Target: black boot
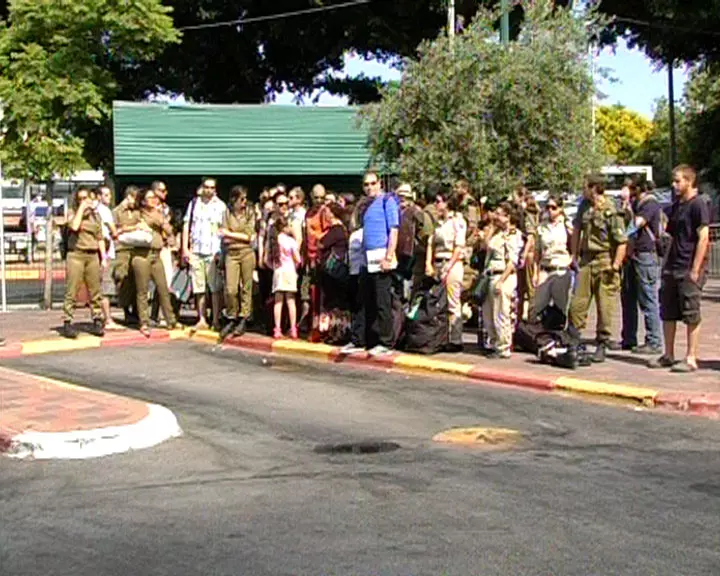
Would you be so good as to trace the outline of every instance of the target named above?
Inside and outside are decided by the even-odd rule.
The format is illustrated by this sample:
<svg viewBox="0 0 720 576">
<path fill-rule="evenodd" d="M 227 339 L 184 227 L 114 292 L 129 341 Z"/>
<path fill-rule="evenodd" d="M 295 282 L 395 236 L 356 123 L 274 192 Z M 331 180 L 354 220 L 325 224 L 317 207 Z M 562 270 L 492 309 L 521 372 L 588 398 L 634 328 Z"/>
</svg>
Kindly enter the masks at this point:
<svg viewBox="0 0 720 576">
<path fill-rule="evenodd" d="M 219 339 L 222 343 L 236 328 L 236 321 L 230 320 L 222 329 L 219 334 Z"/>
<path fill-rule="evenodd" d="M 594 354 L 592 358 L 592 363 L 604 363 L 606 359 L 606 350 L 607 346 L 606 343 L 598 343 Z"/>
<path fill-rule="evenodd" d="M 63 336 L 69 339 L 75 339 L 79 336 L 77 330 L 70 321 L 65 321 L 63 325 L 63 330 L 62 332 Z"/>
<path fill-rule="evenodd" d="M 235 337 L 241 337 L 245 333 L 247 328 L 246 323 L 246 319 L 244 318 L 240 318 L 240 319 L 235 326 L 233 333 L 234 338 Z"/>
<path fill-rule="evenodd" d="M 105 335 L 104 324 L 102 320 L 96 317 L 93 322 L 92 334 L 98 337 L 102 337 Z"/>
</svg>

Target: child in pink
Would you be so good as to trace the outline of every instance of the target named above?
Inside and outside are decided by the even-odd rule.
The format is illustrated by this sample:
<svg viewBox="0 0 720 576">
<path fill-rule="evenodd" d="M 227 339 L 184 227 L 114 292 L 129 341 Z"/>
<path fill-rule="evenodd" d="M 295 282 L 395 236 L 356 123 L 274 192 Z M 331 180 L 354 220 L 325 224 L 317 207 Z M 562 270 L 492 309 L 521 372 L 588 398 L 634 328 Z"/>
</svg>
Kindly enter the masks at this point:
<svg viewBox="0 0 720 576">
<path fill-rule="evenodd" d="M 297 269 L 301 262 L 298 241 L 292 236 L 292 228 L 286 217 L 279 217 L 275 223 L 275 232 L 271 248 L 271 259 L 274 271 L 273 276 L 272 291 L 274 295 L 274 326 L 273 337 L 277 339 L 282 338 L 282 330 L 281 325 L 282 321 L 283 303 L 287 305 L 291 329 L 290 336 L 294 339 L 298 338 L 296 302 L 295 298 L 297 292 L 298 274 Z"/>
</svg>

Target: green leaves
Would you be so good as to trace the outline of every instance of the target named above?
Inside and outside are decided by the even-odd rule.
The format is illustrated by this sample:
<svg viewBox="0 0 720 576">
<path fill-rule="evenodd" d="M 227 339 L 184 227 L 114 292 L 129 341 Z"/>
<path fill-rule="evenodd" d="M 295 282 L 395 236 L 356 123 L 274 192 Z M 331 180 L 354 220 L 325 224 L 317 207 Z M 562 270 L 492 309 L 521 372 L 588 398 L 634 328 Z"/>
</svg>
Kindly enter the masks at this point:
<svg viewBox="0 0 720 576">
<path fill-rule="evenodd" d="M 495 25 L 497 13 L 482 10 L 464 33 L 456 38 L 453 51 L 445 37 L 420 45 L 418 59 L 409 61 L 399 90 L 385 91 L 382 103 L 367 106 L 362 114 L 369 127 L 371 150 L 382 163 L 398 165 L 403 177 L 423 188 L 438 184 L 450 184 L 455 178 L 466 177 L 480 193 L 497 198 L 504 196 L 519 182 L 560 191 L 577 188 L 586 173 L 601 164 L 592 142 L 591 103 L 594 87 L 586 56 L 590 26 L 548 0 L 520 2 L 526 16 L 516 40 L 507 50 L 498 43 Z"/>
<path fill-rule="evenodd" d="M 602 106 L 597 109 L 596 123 L 597 131 L 603 146 L 603 152 L 613 164 L 634 164 L 641 161 L 645 144 L 653 130 L 653 123 L 639 113 L 629 110 L 619 105 L 613 106 Z"/>
<path fill-rule="evenodd" d="M 167 43 L 177 41 L 179 37 L 169 16 L 169 9 L 156 0 L 13 0 L 9 7 L 8 23 L 0 29 L 0 99 L 4 112 L 0 125 L 3 133 L 2 159 L 8 174 L 46 181 L 56 173 L 67 175 L 87 165 L 83 158 L 84 145 L 81 130 L 88 125 L 98 125 L 110 118 L 112 99 L 118 94 L 117 70 L 133 67 L 156 56 Z"/>
</svg>

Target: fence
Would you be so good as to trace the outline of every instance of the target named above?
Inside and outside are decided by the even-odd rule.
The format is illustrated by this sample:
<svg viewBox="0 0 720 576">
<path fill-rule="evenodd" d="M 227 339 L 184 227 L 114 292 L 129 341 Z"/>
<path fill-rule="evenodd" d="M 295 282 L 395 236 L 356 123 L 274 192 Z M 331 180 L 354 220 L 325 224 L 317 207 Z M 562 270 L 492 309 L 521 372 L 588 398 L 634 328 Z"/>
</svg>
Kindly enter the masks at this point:
<svg viewBox="0 0 720 576">
<path fill-rule="evenodd" d="M 710 226 L 710 244 L 708 261 L 709 259 L 709 276 L 713 278 L 720 278 L 720 223 L 717 223 Z"/>
</svg>

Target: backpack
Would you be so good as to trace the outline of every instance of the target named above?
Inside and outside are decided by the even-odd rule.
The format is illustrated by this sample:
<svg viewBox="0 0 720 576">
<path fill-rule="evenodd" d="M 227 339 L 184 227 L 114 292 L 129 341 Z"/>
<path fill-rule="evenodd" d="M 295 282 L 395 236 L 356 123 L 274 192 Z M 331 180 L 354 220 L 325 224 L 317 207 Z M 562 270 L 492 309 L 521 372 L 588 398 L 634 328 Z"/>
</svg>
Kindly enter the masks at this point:
<svg viewBox="0 0 720 576">
<path fill-rule="evenodd" d="M 424 354 L 434 354 L 441 351 L 447 344 L 449 340 L 448 309 L 447 291 L 443 283 L 437 282 L 419 292 L 411 304 L 408 314 L 405 320 L 405 329 L 404 342 L 406 351 Z"/>
</svg>

